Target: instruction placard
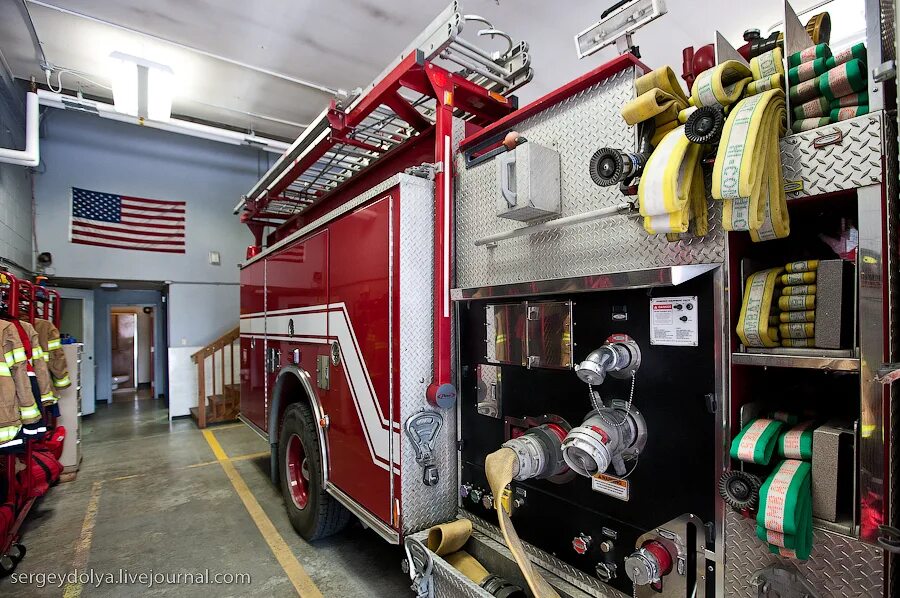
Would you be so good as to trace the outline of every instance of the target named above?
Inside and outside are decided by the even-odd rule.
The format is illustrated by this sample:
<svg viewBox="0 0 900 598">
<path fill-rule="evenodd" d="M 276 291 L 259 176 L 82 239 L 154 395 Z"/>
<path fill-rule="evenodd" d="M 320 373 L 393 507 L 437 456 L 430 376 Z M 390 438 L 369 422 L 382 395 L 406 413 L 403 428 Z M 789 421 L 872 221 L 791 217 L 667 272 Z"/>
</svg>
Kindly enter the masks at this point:
<svg viewBox="0 0 900 598">
<path fill-rule="evenodd" d="M 604 474 L 595 474 L 592 478 L 592 488 L 593 490 L 613 497 L 623 501 L 628 501 L 630 497 L 629 486 L 629 482 L 624 479 Z"/>
<path fill-rule="evenodd" d="M 650 300 L 650 339 L 651 345 L 683 346 L 698 346 L 698 303 L 697 296 L 654 298 Z"/>
</svg>

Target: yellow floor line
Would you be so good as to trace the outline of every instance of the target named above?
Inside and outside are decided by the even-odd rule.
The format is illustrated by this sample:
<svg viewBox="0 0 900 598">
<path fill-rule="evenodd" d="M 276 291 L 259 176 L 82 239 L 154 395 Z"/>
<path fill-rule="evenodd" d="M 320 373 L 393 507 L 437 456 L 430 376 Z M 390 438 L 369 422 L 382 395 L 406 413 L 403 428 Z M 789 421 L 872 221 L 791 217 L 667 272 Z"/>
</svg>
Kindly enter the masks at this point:
<svg viewBox="0 0 900 598">
<path fill-rule="evenodd" d="M 84 519 L 80 538 L 76 547 L 73 563 L 73 569 L 80 572 L 84 570 L 88 562 L 99 503 L 103 481 L 98 481 L 93 483 L 90 497 Z M 78 598 L 82 592 L 82 583 L 72 583 L 66 585 L 63 596 L 65 598 Z"/>
<path fill-rule="evenodd" d="M 296 558 L 290 548 L 274 526 L 246 484 L 242 477 L 224 451 L 212 432 L 206 428 L 202 432 L 212 451 L 268 545 L 300 596 L 304 598 L 321 598 L 322 594 Z"/>
</svg>

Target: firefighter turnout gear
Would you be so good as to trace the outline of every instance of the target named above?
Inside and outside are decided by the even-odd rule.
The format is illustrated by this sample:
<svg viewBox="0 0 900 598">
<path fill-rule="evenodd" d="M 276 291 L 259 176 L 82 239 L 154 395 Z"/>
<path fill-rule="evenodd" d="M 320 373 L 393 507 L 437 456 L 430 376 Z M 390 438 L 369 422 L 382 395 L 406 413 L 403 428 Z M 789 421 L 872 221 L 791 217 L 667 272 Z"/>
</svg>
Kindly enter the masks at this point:
<svg viewBox="0 0 900 598">
<path fill-rule="evenodd" d="M 31 350 L 26 333 L 19 323 L 0 319 L 0 344 L 2 344 L 3 360 L 0 364 L 0 444 L 5 444 L 15 440 L 20 433 L 26 430 L 31 434 L 37 433 L 43 429 L 42 419 L 29 376 L 30 365 L 27 351 Z"/>
<path fill-rule="evenodd" d="M 44 319 L 36 318 L 34 324 L 39 336 L 41 347 L 44 353 L 44 358 L 47 362 L 54 389 L 64 389 L 71 385 L 69 378 L 66 360 L 62 348 L 59 331 L 51 321 Z"/>
<path fill-rule="evenodd" d="M 34 326 L 28 323 L 23 321 L 22 325 L 28 337 L 31 348 L 31 361 L 39 388 L 41 402 L 43 406 L 56 405 L 58 399 L 54 392 L 54 388 L 48 364 L 49 360 L 49 355 L 43 348 L 39 338 L 39 334 Z"/>
</svg>

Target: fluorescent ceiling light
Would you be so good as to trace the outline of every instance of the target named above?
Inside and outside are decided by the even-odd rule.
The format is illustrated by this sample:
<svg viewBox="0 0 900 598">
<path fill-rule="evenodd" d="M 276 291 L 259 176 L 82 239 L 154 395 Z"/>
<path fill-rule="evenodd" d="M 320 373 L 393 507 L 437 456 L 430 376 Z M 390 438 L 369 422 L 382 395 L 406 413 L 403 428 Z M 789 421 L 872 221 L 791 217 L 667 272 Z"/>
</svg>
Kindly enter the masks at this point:
<svg viewBox="0 0 900 598">
<path fill-rule="evenodd" d="M 110 56 L 112 63 L 112 76 L 113 98 L 116 111 L 128 115 L 159 121 L 164 121 L 170 119 L 174 78 L 174 73 L 169 66 L 119 52 L 113 52 Z"/>
<path fill-rule="evenodd" d="M 107 289 L 117 289 L 119 285 L 115 282 L 103 282 L 98 285 L 102 288 Z"/>
</svg>

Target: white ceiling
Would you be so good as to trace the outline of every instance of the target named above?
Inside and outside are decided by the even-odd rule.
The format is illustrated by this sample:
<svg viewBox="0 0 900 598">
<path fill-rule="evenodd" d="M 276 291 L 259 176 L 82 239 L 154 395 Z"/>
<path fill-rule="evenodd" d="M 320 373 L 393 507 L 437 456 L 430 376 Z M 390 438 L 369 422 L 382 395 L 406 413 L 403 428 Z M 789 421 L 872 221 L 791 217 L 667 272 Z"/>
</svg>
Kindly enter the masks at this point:
<svg viewBox="0 0 900 598">
<path fill-rule="evenodd" d="M 39 54 L 31 38 L 22 6 L 26 4 L 47 60 L 58 67 L 80 70 L 85 76 L 66 73 L 62 80 L 65 88 L 109 99 L 108 55 L 115 50 L 172 66 L 177 84 L 173 113 L 292 140 L 302 129 L 291 123 L 308 123 L 329 101 L 331 95 L 285 79 L 304 79 L 335 90 L 367 86 L 447 4 L 449 0 L 159 0 L 0 0 L 0 50 L 17 78 L 44 80 Z M 535 81 L 517 94 L 524 101 L 531 100 L 609 59 L 615 52 L 610 48 L 581 62 L 575 56 L 573 35 L 592 24 L 613 0 L 462 0 L 463 12 L 481 14 L 518 39 L 529 41 L 535 72 Z M 668 14 L 635 35 L 647 65 L 670 64 L 680 74 L 682 47 L 712 42 L 716 25 L 737 46 L 744 28 L 766 28 L 779 19 L 781 0 L 746 2 L 711 0 L 668 0 Z M 210 54 L 285 76 L 264 73 L 214 57 Z M 814 0 L 797 0 L 798 8 L 812 4 Z M 289 122 L 250 116 L 247 112 Z"/>
</svg>

